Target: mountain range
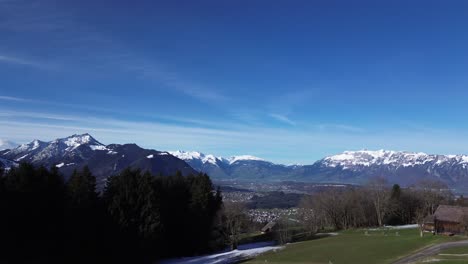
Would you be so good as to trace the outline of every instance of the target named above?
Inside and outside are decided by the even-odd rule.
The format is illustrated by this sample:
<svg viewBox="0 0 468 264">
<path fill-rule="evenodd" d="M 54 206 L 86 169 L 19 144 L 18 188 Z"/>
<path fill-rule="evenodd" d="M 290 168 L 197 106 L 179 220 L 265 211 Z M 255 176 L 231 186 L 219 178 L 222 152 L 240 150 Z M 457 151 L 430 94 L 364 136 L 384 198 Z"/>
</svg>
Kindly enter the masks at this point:
<svg viewBox="0 0 468 264">
<path fill-rule="evenodd" d="M 138 168 L 156 175 L 160 174 L 165 175 L 174 174 L 178 171 L 185 175 L 197 172 L 185 162 L 165 152 L 141 148 L 135 144 L 115 144 L 105 145 L 101 143 L 88 134 L 82 134 L 54 140 L 49 142 L 45 142 L 38 140 L 34 140 L 29 143 L 21 145 L 15 148 L 0 151 L 0 165 L 7 168 L 21 162 L 27 162 L 37 165 L 42 165 L 47 167 L 56 166 L 62 174 L 66 177 L 70 176 L 74 169 L 79 169 L 87 165 L 90 169 L 97 179 L 98 186 L 102 186 L 108 176 L 117 174 L 124 169 L 128 167 Z"/>
<path fill-rule="evenodd" d="M 29 162 L 35 165 L 43 165 L 47 167 L 56 166 L 67 178 L 74 169 L 87 165 L 98 179 L 98 183 L 103 184 L 107 176 L 115 174 L 128 167 L 138 168 L 156 174 L 168 175 L 179 171 L 185 175 L 198 172 L 205 172 L 215 180 L 258 181 L 294 181 L 303 182 L 363 184 L 373 177 L 380 176 L 387 178 L 390 183 L 398 183 L 404 186 L 415 183 L 422 179 L 435 179 L 443 181 L 453 188 L 463 191 L 468 191 L 468 155 L 436 155 L 412 152 L 380 150 L 376 151 L 363 150 L 357 151 L 346 151 L 340 154 L 329 156 L 317 161 L 310 165 L 285 165 L 273 163 L 257 157 L 246 155 L 224 158 L 198 152 L 176 151 L 160 151 L 142 148 L 134 144 L 116 144 L 104 145 L 88 134 L 76 135 L 47 142 L 36 140 L 13 148 L 0 151 L 0 167 L 8 168 L 22 162 Z"/>
<path fill-rule="evenodd" d="M 215 179 L 246 180 L 254 181 L 263 180 L 289 180 L 306 182 L 363 184 L 373 177 L 383 177 L 392 183 L 398 183 L 404 186 L 416 183 L 422 179 L 441 180 L 449 186 L 458 190 L 468 190 L 468 155 L 438 155 L 401 151 L 393 151 L 381 150 L 375 151 L 361 150 L 359 151 L 346 151 L 340 154 L 329 156 L 317 161 L 310 165 L 282 165 L 266 161 L 256 157 L 249 156 L 245 159 L 239 160 L 232 158 L 227 159 L 197 152 L 188 152 L 178 151 L 169 153 L 184 160 L 196 170 L 205 172 Z"/>
</svg>

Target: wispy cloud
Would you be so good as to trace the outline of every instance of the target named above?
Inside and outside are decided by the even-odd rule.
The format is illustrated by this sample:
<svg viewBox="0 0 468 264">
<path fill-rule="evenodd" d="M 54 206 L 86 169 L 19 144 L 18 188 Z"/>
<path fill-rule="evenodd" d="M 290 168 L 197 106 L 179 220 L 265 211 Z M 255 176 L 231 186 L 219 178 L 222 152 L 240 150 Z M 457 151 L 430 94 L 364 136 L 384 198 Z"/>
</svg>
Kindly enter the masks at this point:
<svg viewBox="0 0 468 264">
<path fill-rule="evenodd" d="M 0 115 L 0 117 L 17 117 L 35 119 L 45 119 L 61 121 L 84 121 L 88 120 L 87 118 L 79 117 L 78 116 L 62 115 L 46 113 L 34 112 L 12 111 L 11 111 L 0 109 L 1 110 Z"/>
<path fill-rule="evenodd" d="M 347 132 L 333 133 L 326 131 L 293 131 L 286 129 L 276 128 L 253 127 L 241 129 L 210 129 L 197 126 L 192 126 L 154 122 L 127 121 L 108 118 L 95 118 L 89 119 L 78 117 L 72 122 L 63 123 L 44 120 L 25 120 L 0 117 L 0 137 L 21 143 L 37 138 L 44 140 L 50 140 L 76 133 L 89 132 L 105 143 L 136 143 L 144 147 L 162 150 L 181 149 L 191 149 L 226 156 L 238 154 L 250 153 L 273 161 L 289 163 L 299 162 L 309 164 L 326 155 L 333 154 L 348 149 L 398 149 L 436 153 L 463 153 L 468 145 L 460 143 L 466 134 L 458 134 L 453 131 L 445 133 L 424 134 L 424 138 L 420 133 L 389 131 L 381 134 L 371 133 L 351 133 Z M 427 141 L 434 142 L 428 150 Z M 54 118 L 69 119 L 64 117 L 50 116 Z"/>
<path fill-rule="evenodd" d="M 20 97 L 16 97 L 5 95 L 0 95 L 0 100 L 9 101 L 37 104 L 43 105 L 47 105 L 63 107 L 78 109 L 92 110 L 95 111 L 117 113 L 126 113 L 129 111 L 119 111 L 119 110 L 93 106 L 83 104 L 79 104 L 63 103 L 52 101 L 48 101 L 35 99 Z"/>
<path fill-rule="evenodd" d="M 297 123 L 291 120 L 291 119 L 284 115 L 278 114 L 270 114 L 270 116 L 277 120 L 290 125 L 293 126 L 297 125 L 295 124 Z"/>
<path fill-rule="evenodd" d="M 321 124 L 317 126 L 320 130 L 328 130 L 328 131 L 332 130 L 336 131 L 355 132 L 362 132 L 366 131 L 362 128 L 355 126 L 348 125 L 342 124 Z"/>
<path fill-rule="evenodd" d="M 287 115 L 292 113 L 296 109 L 308 104 L 313 101 L 313 97 L 317 94 L 317 89 L 299 89 L 297 90 L 289 91 L 285 93 L 277 95 L 272 96 L 267 103 L 267 107 L 270 112 L 279 112 L 284 114 L 282 115 Z"/>
<path fill-rule="evenodd" d="M 75 71 L 84 72 L 89 75 L 102 74 L 102 70 L 97 71 L 94 69 L 113 69 L 113 74 L 117 70 L 144 79 L 149 82 L 153 82 L 155 87 L 162 87 L 176 91 L 197 100 L 216 104 L 227 102 L 229 98 L 217 89 L 202 83 L 198 83 L 183 77 L 183 73 L 171 71 L 166 63 L 146 55 L 135 52 L 129 52 L 125 44 L 74 18 L 69 12 L 65 12 L 55 5 L 47 2 L 13 1 L 0 2 L 0 31 L 17 32 L 35 39 L 37 34 L 43 35 L 47 34 L 47 38 L 54 46 L 59 47 L 54 51 L 55 59 L 61 70 L 71 72 Z M 7 54 L 2 54 L 0 49 L 0 63 L 6 63 L 43 69 L 59 68 L 45 63 L 41 59 L 41 55 L 33 56 L 35 60 L 9 55 L 10 53 L 21 52 L 12 50 L 10 46 Z M 82 54 L 78 59 L 74 54 Z M 24 54 L 30 52 L 22 50 Z"/>
<path fill-rule="evenodd" d="M 42 69 L 50 69 L 51 67 L 51 65 L 44 63 L 40 63 L 38 62 L 25 59 L 16 57 L 1 55 L 0 53 L 0 63 L 4 63 L 17 65 L 24 66 L 32 67 Z"/>
<path fill-rule="evenodd" d="M 54 8 L 43 1 L 30 1 L 16 0 L 14 1 L 0 1 L 0 14 L 2 18 L 0 22 L 0 30 L 4 30 L 18 32 L 38 32 L 43 33 L 57 30 L 66 26 L 68 21 L 65 15 L 63 15 L 58 12 Z"/>
<path fill-rule="evenodd" d="M 187 123 L 167 123 L 160 121 L 140 121 L 119 119 L 107 117 L 87 117 L 80 115 L 18 111 L 0 109 L 0 138 L 22 143 L 36 139 L 49 140 L 77 133 L 89 132 L 104 143 L 136 143 L 144 147 L 165 150 L 181 149 L 188 150 L 196 150 L 223 156 L 235 155 L 248 153 L 278 162 L 309 164 L 326 155 L 335 154 L 344 150 L 363 149 L 387 149 L 417 151 L 446 154 L 463 153 L 468 145 L 460 143 L 468 134 L 451 131 L 436 131 L 429 133 L 405 130 L 391 130 L 378 133 L 347 125 L 333 124 L 318 125 L 314 128 L 304 128 L 298 127 L 291 129 L 276 127 L 266 127 L 254 125 L 239 127 L 226 121 L 222 127 L 208 128 L 205 124 Z M 427 141 L 435 142 L 428 146 Z"/>
<path fill-rule="evenodd" d="M 26 102 L 30 100 L 22 98 L 17 97 L 5 96 L 0 96 L 0 100 L 11 101 L 22 102 Z"/>
<path fill-rule="evenodd" d="M 182 93 L 186 95 L 202 101 L 214 103 L 223 103 L 227 102 L 229 98 L 216 89 L 208 87 L 207 85 L 199 84 L 181 77 L 180 74 L 173 71 L 168 70 L 164 63 L 151 61 L 152 60 L 139 60 L 136 55 L 132 55 L 128 56 L 119 56 L 115 58 L 120 61 L 118 64 L 125 70 L 133 73 L 143 79 L 149 80 L 158 83 Z"/>
</svg>

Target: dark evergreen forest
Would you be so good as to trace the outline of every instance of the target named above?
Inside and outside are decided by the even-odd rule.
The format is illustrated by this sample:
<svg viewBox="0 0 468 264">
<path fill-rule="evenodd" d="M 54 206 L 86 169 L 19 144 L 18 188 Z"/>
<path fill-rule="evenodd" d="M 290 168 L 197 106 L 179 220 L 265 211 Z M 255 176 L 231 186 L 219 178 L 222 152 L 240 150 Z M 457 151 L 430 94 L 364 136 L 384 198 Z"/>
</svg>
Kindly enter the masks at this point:
<svg viewBox="0 0 468 264">
<path fill-rule="evenodd" d="M 109 177 L 102 193 L 96 192 L 96 180 L 87 167 L 76 171 L 66 182 L 56 168 L 37 167 L 24 163 L 6 172 L 0 170 L 0 263 L 153 263 L 162 258 L 203 254 L 225 247 L 226 237 L 222 227 L 222 218 L 220 212 L 222 201 L 220 191 L 214 191 L 210 178 L 205 174 L 185 176 L 180 175 L 154 176 L 135 169 L 126 169 L 121 174 Z"/>
</svg>

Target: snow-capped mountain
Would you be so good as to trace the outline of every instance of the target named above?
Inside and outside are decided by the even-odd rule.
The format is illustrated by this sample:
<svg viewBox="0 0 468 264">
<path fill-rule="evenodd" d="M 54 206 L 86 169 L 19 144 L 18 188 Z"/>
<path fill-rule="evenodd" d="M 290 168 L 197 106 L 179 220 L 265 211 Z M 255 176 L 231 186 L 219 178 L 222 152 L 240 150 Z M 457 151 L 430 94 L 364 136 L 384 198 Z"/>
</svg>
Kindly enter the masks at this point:
<svg viewBox="0 0 468 264">
<path fill-rule="evenodd" d="M 206 155 L 202 153 L 195 151 L 183 151 L 177 150 L 179 151 L 169 151 L 170 154 L 175 156 L 183 160 L 190 161 L 196 161 L 202 164 L 206 164 L 219 165 L 219 163 L 230 164 L 235 163 L 239 161 L 265 161 L 265 160 L 254 156 L 248 155 L 233 156 L 229 158 L 217 157 L 210 154 Z"/>
<path fill-rule="evenodd" d="M 177 150 L 179 151 L 169 151 L 170 154 L 179 158 L 186 161 L 196 161 L 200 163 L 201 164 L 211 164 L 217 166 L 219 162 L 220 163 L 223 163 L 227 160 L 221 157 L 216 157 L 213 155 L 206 155 L 202 153 L 194 151 L 183 151 Z"/>
<path fill-rule="evenodd" d="M 431 154 L 401 151 L 390 151 L 382 150 L 374 151 L 362 150 L 360 151 L 346 151 L 340 154 L 327 157 L 310 165 L 303 166 L 294 173 L 294 179 L 301 180 L 313 179 L 320 182 L 360 183 L 364 183 L 372 177 L 381 176 L 386 178 L 392 183 L 398 183 L 404 185 L 412 184 L 422 179 L 434 179 L 441 180 L 455 188 L 468 187 L 468 155 L 435 155 Z"/>
<path fill-rule="evenodd" d="M 289 177 L 289 171 L 288 167 L 280 164 L 275 164 L 258 157 L 247 155 L 233 156 L 228 158 L 218 157 L 210 154 L 209 155 L 194 151 L 171 151 L 169 153 L 185 161 L 196 170 L 205 172 L 213 178 L 217 179 L 260 180 L 271 180 L 285 178 Z"/>
<path fill-rule="evenodd" d="M 356 166 L 381 166 L 385 165 L 395 167 L 413 167 L 418 165 L 431 164 L 441 164 L 445 163 L 458 164 L 464 166 L 468 165 L 468 155 L 432 155 L 424 153 L 401 152 L 380 150 L 376 151 L 371 151 L 363 150 L 361 151 L 345 151 L 344 153 L 324 158 L 323 161 L 327 166 L 333 167 L 340 166 L 345 169 L 349 168 L 350 169 L 356 168 Z"/>
<path fill-rule="evenodd" d="M 179 170 L 185 175 L 192 173 L 197 173 L 187 163 L 173 156 L 168 153 L 154 150 L 144 149 L 134 144 L 115 144 L 105 145 L 101 143 L 88 134 L 82 134 L 54 140 L 49 142 L 45 142 L 38 140 L 34 140 L 29 143 L 21 145 L 13 149 L 0 151 L 0 158 L 8 161 L 10 166 L 13 163 L 27 162 L 37 165 L 42 165 L 48 167 L 56 166 L 66 177 L 70 175 L 74 169 L 88 165 L 94 175 L 98 178 L 98 181 L 101 185 L 107 177 L 118 173 L 122 170 L 128 167 L 139 168 L 145 171 L 149 171 L 153 174 L 164 174 L 162 175 L 174 174 Z M 5 165 L 0 164 L 1 167 L 8 167 Z"/>
<path fill-rule="evenodd" d="M 18 146 L 19 145 L 13 142 L 8 140 L 4 140 L 0 139 L 0 150 L 10 149 L 14 148 Z"/>
<path fill-rule="evenodd" d="M 259 181 L 293 180 L 293 181 L 361 184 L 367 182 L 371 177 L 381 176 L 387 178 L 390 183 L 398 183 L 402 185 L 406 185 L 414 183 L 421 179 L 436 179 L 441 180 L 456 189 L 468 191 L 468 155 L 437 155 L 413 152 L 380 150 L 374 151 L 365 150 L 357 151 L 346 151 L 340 154 L 326 157 L 310 165 L 289 165 L 276 164 L 254 156 L 244 155 L 227 158 L 198 152 L 174 151 L 168 152 L 144 149 L 134 144 L 116 144 L 104 145 L 88 134 L 82 134 L 47 142 L 38 140 L 10 149 L 0 151 L 0 167 L 7 168 L 14 166 L 21 162 L 27 162 L 48 167 L 55 166 L 66 176 L 70 175 L 73 169 L 88 165 L 102 183 L 107 176 L 115 174 L 128 167 L 140 168 L 149 171 L 154 174 L 173 174 L 178 170 L 185 174 L 194 173 L 198 171 L 207 173 L 210 177 L 216 180 L 236 180 Z"/>
<path fill-rule="evenodd" d="M 310 165 L 296 165 L 288 166 L 269 162 L 262 159 L 250 156 L 242 156 L 227 158 L 217 157 L 196 152 L 187 152 L 179 151 L 170 153 L 188 162 L 194 169 L 206 172 L 214 179 L 258 180 L 290 180 L 312 182 L 326 182 L 360 184 L 367 182 L 370 178 L 378 176 L 386 177 L 390 182 L 405 185 L 412 184 L 423 178 L 438 179 L 453 187 L 459 188 L 465 186 L 468 190 L 468 155 L 436 155 L 412 152 L 379 150 L 375 151 L 363 150 L 359 151 L 346 151 L 340 154 L 326 157 Z"/>
</svg>

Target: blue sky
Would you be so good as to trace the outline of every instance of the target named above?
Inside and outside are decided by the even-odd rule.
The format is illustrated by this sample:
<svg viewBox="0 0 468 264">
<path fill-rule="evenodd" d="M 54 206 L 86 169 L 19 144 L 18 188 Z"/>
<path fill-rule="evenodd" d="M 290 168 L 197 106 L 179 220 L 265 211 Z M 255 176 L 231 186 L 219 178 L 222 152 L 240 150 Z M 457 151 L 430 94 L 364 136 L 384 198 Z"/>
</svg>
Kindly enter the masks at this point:
<svg viewBox="0 0 468 264">
<path fill-rule="evenodd" d="M 144 147 L 166 150 L 196 150 L 223 156 L 249 154 L 284 163 L 310 163 L 324 156 L 346 150 L 369 149 L 391 149 L 446 154 L 468 152 L 468 1 L 153 1 L 42 1 L 0 0 L 0 138 L 22 143 L 35 139 L 48 140 L 73 134 L 88 132 L 104 143 L 123 143 L 134 142 Z"/>
</svg>

